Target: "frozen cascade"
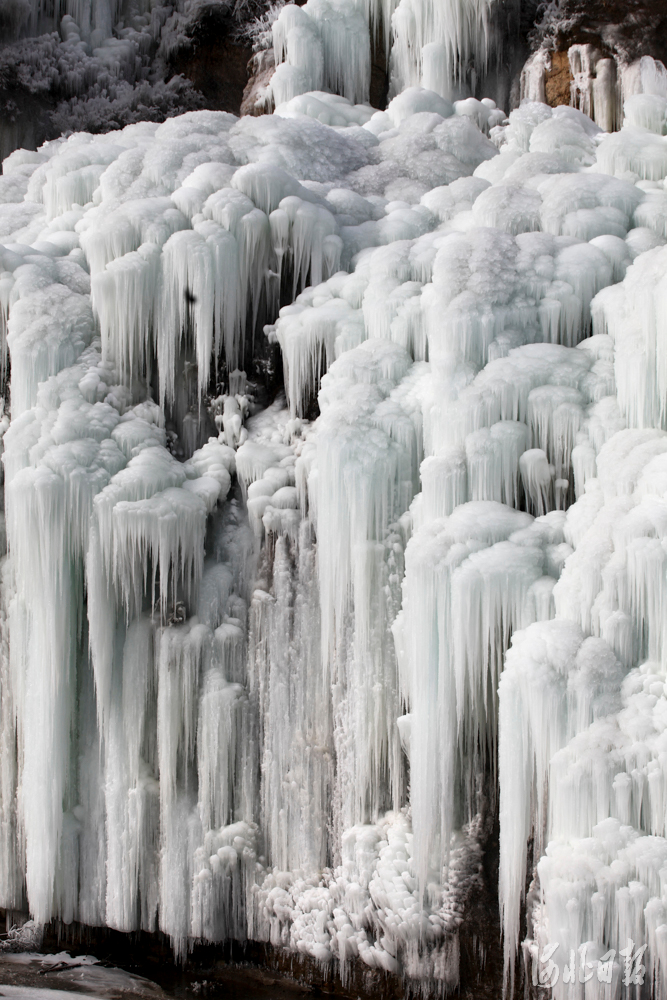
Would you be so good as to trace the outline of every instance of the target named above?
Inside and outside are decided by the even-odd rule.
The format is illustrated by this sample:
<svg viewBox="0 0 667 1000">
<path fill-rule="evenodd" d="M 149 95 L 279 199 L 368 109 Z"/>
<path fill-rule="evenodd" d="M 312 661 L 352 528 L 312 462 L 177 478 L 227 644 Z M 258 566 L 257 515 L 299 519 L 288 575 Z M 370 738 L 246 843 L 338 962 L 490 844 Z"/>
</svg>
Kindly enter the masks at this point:
<svg viewBox="0 0 667 1000">
<path fill-rule="evenodd" d="M 470 116 L 486 132 L 504 119 L 493 100 L 478 101 L 473 96 L 476 78 L 483 77 L 488 67 L 493 35 L 490 23 L 492 0 L 448 0 L 437 5 L 423 0 L 374 0 L 361 4 L 345 0 L 309 0 L 304 6 L 285 5 L 273 25 L 273 50 L 277 69 L 269 84 L 266 99 L 278 107 L 309 91 L 332 91 L 359 105 L 368 100 L 371 73 L 370 38 L 382 31 L 390 61 L 390 91 L 392 96 L 407 91 L 415 102 L 420 100 L 412 90 L 426 88 L 440 96 L 439 109 L 454 106 L 459 114 Z M 322 111 L 339 119 L 346 113 L 335 106 Z"/>
<path fill-rule="evenodd" d="M 7 548 L 0 581 L 0 905 L 48 920 L 166 933 L 180 958 L 198 941 L 255 940 L 291 950 L 351 978 L 353 963 L 406 977 L 425 992 L 454 990 L 471 914 L 485 890 L 482 856 L 500 809 L 500 903 L 509 983 L 522 937 L 528 977 L 548 944 L 587 955 L 606 976 L 605 953 L 646 939 L 655 997 L 666 996 L 665 604 L 667 460 L 665 313 L 667 210 L 664 94 L 628 90 L 623 128 L 609 135 L 580 110 L 527 101 L 509 114 L 468 96 L 460 67 L 488 51 L 488 4 L 368 4 L 311 0 L 303 7 L 286 6 L 274 24 L 276 113 L 255 118 L 200 111 L 99 136 L 73 134 L 19 163 L 25 177 L 18 200 L 0 204 L 0 295 L 3 347 L 11 362 L 11 408 L 1 420 Z M 386 112 L 368 106 L 369 34 L 382 19 L 393 26 L 394 93 Z M 285 393 L 261 409 L 256 385 L 281 351 Z"/>
<path fill-rule="evenodd" d="M 662 62 L 646 55 L 630 63 L 617 56 L 611 57 L 591 44 L 574 44 L 568 50 L 567 55 L 572 79 L 570 84 L 571 104 L 591 118 L 607 133 L 618 129 L 625 118 L 626 124 L 639 124 L 660 135 L 664 118 L 664 100 L 667 95 L 667 70 Z M 531 54 L 522 71 L 520 87 L 522 100 L 542 102 L 546 100 L 545 86 L 548 72 L 552 69 L 552 53 L 546 46 Z"/>
<path fill-rule="evenodd" d="M 664 437 L 658 358 L 660 313 L 654 308 L 664 274 L 654 249 L 643 254 L 614 292 L 603 290 L 593 311 L 600 328 L 613 331 L 619 414 L 626 424 L 601 446 L 577 501 L 566 513 L 564 536 L 573 550 L 554 589 L 556 621 L 515 634 L 500 686 L 501 881 L 508 962 L 516 944 L 521 890 L 525 877 L 525 845 L 533 829 L 538 844 L 534 853 L 539 890 L 530 907 L 527 955 L 534 963 L 550 942 L 558 940 L 566 955 L 587 948 L 604 984 L 610 948 L 618 953 L 630 939 L 649 945 L 647 965 L 657 996 L 664 990 L 664 920 L 658 871 L 664 865 L 665 829 L 662 759 L 663 662 L 664 491 L 662 480 Z M 643 276 L 643 315 L 630 319 L 629 304 L 636 301 Z M 632 378 L 626 371 L 631 336 L 634 344 Z M 625 310 L 619 323 L 612 302 Z"/>
</svg>

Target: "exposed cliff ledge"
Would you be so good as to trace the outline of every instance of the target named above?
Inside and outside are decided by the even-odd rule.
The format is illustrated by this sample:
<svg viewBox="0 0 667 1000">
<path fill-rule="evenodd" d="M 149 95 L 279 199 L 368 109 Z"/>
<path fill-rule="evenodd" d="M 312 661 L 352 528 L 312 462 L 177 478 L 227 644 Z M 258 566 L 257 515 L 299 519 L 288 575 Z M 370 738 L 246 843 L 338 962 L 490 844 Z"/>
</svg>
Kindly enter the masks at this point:
<svg viewBox="0 0 667 1000">
<path fill-rule="evenodd" d="M 148 18 L 125 17 L 114 30 L 113 45 L 123 42 L 125 51 L 111 68 L 105 48 L 95 48 L 70 17 L 49 27 L 55 30 L 0 46 L 0 159 L 19 146 L 34 148 L 68 130 L 106 132 L 140 120 L 161 121 L 183 111 L 201 108 L 256 114 L 266 110 L 265 90 L 274 70 L 271 48 L 252 45 L 252 23 L 270 7 L 268 0 L 189 0 L 178 11 L 167 5 L 156 6 Z M 573 45 L 589 46 L 596 62 L 607 57 L 624 66 L 645 55 L 667 62 L 667 8 L 662 0 L 554 0 L 545 8 L 531 0 L 499 0 L 493 11 L 493 33 L 499 44 L 493 53 L 485 86 L 508 111 L 522 96 L 520 84 L 521 67 L 531 52 L 546 51 L 543 99 L 553 106 L 570 102 L 574 75 L 566 53 Z M 388 63 L 381 38 L 373 48 L 370 102 L 377 108 L 387 106 Z M 9 38 L 11 26 L 5 26 L 4 36 Z"/>
<path fill-rule="evenodd" d="M 262 14 L 266 6 L 259 0 L 231 3 L 221 0 L 205 0 L 191 5 L 184 15 L 175 15 L 179 20 L 174 42 L 163 43 L 168 72 L 185 76 L 203 96 L 206 108 L 239 114 L 249 73 L 248 64 L 252 54 L 252 46 L 246 32 L 249 23 Z"/>
<path fill-rule="evenodd" d="M 239 113 L 252 49 L 244 31 L 267 6 L 267 0 L 187 0 L 179 11 L 169 4 L 156 4 L 148 14 L 136 15 L 129 4 L 122 4 L 121 17 L 110 36 L 101 41 L 88 26 L 81 27 L 67 14 L 60 22 L 41 19 L 42 33 L 31 35 L 24 25 L 25 36 L 0 46 L 0 160 L 19 147 L 33 149 L 67 131 L 109 132 L 137 121 L 162 121 L 179 113 L 204 108 Z"/>
<path fill-rule="evenodd" d="M 529 34 L 535 49 L 545 44 L 561 53 L 576 44 L 592 44 L 607 54 L 628 63 L 647 55 L 664 62 L 667 52 L 667 7 L 663 0 L 552 0 Z"/>
<path fill-rule="evenodd" d="M 663 83 L 655 76 L 654 61 L 659 78 L 667 58 L 667 7 L 656 0 L 635 0 L 628 3 L 617 0 L 552 0 L 528 33 L 532 51 L 522 72 L 519 96 L 545 102 L 551 105 L 572 104 L 593 117 L 604 130 L 620 128 L 623 112 L 623 100 L 635 93 L 660 91 Z"/>
</svg>

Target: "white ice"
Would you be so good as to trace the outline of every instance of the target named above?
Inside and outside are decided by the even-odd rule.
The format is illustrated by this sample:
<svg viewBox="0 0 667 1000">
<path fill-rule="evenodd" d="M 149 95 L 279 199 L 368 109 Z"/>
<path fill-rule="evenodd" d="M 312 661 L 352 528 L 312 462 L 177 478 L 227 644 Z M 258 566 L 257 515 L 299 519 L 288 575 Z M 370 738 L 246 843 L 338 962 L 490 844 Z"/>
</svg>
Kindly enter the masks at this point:
<svg viewBox="0 0 667 1000">
<path fill-rule="evenodd" d="M 575 950 L 589 941 L 596 961 L 628 931 L 653 941 L 656 996 L 664 996 L 666 907 L 659 875 L 665 856 L 664 719 L 667 433 L 665 113 L 659 70 L 644 63 L 627 82 L 624 126 L 609 134 L 608 67 L 579 51 L 578 108 L 527 101 L 509 114 L 469 95 L 463 66 L 488 54 L 487 4 L 408 2 L 353 8 L 342 2 L 310 0 L 304 8 L 285 6 L 274 24 L 276 114 L 238 119 L 222 112 L 197 112 L 100 136 L 76 134 L 6 163 L 8 201 L 0 205 L 0 318 L 11 367 L 11 409 L 1 420 L 7 542 L 0 591 L 0 905 L 49 919 L 167 933 L 180 957 L 197 941 L 258 940 L 348 969 L 349 961 L 454 989 L 461 918 L 478 889 L 486 824 L 499 792 L 501 904 L 508 976 L 523 933 L 528 957 L 554 938 Z M 369 30 L 393 24 L 393 98 L 384 112 L 368 107 Z M 259 351 L 281 351 L 286 395 L 258 412 L 250 369 Z M 519 924 L 531 836 L 535 853 L 526 929 Z"/>
</svg>

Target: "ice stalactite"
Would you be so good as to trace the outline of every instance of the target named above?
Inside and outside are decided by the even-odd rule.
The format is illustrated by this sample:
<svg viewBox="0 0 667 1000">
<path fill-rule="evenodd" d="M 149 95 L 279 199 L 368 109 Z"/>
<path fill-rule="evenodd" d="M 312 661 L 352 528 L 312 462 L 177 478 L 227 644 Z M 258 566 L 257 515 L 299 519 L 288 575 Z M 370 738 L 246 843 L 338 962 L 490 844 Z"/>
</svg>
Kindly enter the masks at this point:
<svg viewBox="0 0 667 1000">
<path fill-rule="evenodd" d="M 585 635 L 580 626 L 572 622 L 551 621 L 537 623 L 516 634 L 507 656 L 499 693 L 501 708 L 500 718 L 501 828 L 501 850 L 503 858 L 499 888 L 501 911 L 504 919 L 506 964 L 511 965 L 518 945 L 519 909 L 526 877 L 526 847 L 530 834 L 534 835 L 533 857 L 541 855 L 546 845 L 543 839 L 548 815 L 559 815 L 559 805 L 553 801 L 553 789 L 547 797 L 550 762 L 571 737 L 594 721 L 620 709 L 619 689 L 625 673 L 604 640 Z"/>
<path fill-rule="evenodd" d="M 502 122 L 504 116 L 489 97 L 480 102 L 475 99 L 476 84 L 486 73 L 493 46 L 494 31 L 491 26 L 492 0 L 452 0 L 436 5 L 420 0 L 395 0 L 357 4 L 344 0 L 311 0 L 302 7 L 286 4 L 273 24 L 273 45 L 276 70 L 268 86 L 269 98 L 278 109 L 300 95 L 313 91 L 330 91 L 358 104 L 368 101 L 371 72 L 371 36 L 377 41 L 382 35 L 389 60 L 391 97 L 411 88 L 425 88 L 441 96 L 444 104 L 456 100 L 458 113 L 471 114 L 485 131 Z"/>
<path fill-rule="evenodd" d="M 349 756 L 349 763 L 340 769 L 349 788 L 341 789 L 342 810 L 340 819 L 344 828 L 377 817 L 389 787 L 392 802 L 401 801 L 401 754 L 394 718 L 400 713 L 394 659 L 387 632 L 398 605 L 397 583 L 402 568 L 395 561 L 403 556 L 398 521 L 409 505 L 416 489 L 421 442 L 421 422 L 414 390 L 420 374 L 419 365 L 409 372 L 410 360 L 404 349 L 385 341 L 370 340 L 339 358 L 322 381 L 320 403 L 322 410 L 317 437 L 316 507 L 323 663 L 326 678 L 346 694 L 337 707 L 338 759 Z"/>
<path fill-rule="evenodd" d="M 119 18 L 121 7 L 119 0 L 94 0 L 90 3 L 82 3 L 78 0 L 66 0 L 55 5 L 55 10 L 40 0 L 29 0 L 27 17 L 22 18 L 27 20 L 31 30 L 35 31 L 46 22 L 55 17 L 57 23 L 62 18 L 72 18 L 85 31 L 86 37 L 90 38 L 91 30 L 95 32 L 94 39 L 98 43 L 112 36 L 112 30 Z"/>
<path fill-rule="evenodd" d="M 536 625 L 515 637 L 500 687 L 501 893 L 505 915 L 507 961 L 510 965 L 516 942 L 526 843 L 533 830 L 539 900 L 529 906 L 528 961 L 536 964 L 546 945 L 557 942 L 565 956 L 585 950 L 601 984 L 621 974 L 609 964 L 630 939 L 648 945 L 647 969 L 657 997 L 664 989 L 661 946 L 664 922 L 658 874 L 664 853 L 664 812 L 658 716 L 663 703 L 663 510 L 662 455 L 665 448 L 659 375 L 660 311 L 656 308 L 664 267 L 660 253 L 650 249 L 635 260 L 621 286 L 601 292 L 593 306 L 594 321 L 612 336 L 618 394 L 618 413 L 627 429 L 619 429 L 604 442 L 576 445 L 588 466 L 584 488 L 566 515 L 565 536 L 573 551 L 554 590 L 556 616 L 547 633 Z M 642 311 L 634 319 L 630 304 Z M 583 457 L 589 446 L 596 456 Z M 527 770 L 520 762 L 534 759 Z"/>
<path fill-rule="evenodd" d="M 72 813 L 69 734 L 75 724 L 76 680 L 81 652 L 79 645 L 84 586 L 83 557 L 93 496 L 125 462 L 110 434 L 118 413 L 107 403 L 88 404 L 77 387 L 86 369 L 80 365 L 43 384 L 36 411 L 29 411 L 10 429 L 5 451 L 16 458 L 15 474 L 8 476 L 6 489 L 8 529 L 15 554 L 16 593 L 9 611 L 15 637 L 10 647 L 19 752 L 19 777 L 26 858 L 26 886 L 35 918 L 42 923 L 62 909 L 72 919 L 76 913 L 71 899 L 62 899 L 67 881 L 56 877 L 68 849 L 67 825 L 75 823 Z M 32 466 L 21 460 L 21 450 L 32 445 L 39 456 Z M 61 426 L 53 410 L 64 403 Z M 47 523 L 54 529 L 47 539 Z"/>
<path fill-rule="evenodd" d="M 273 44 L 277 69 L 270 84 L 275 104 L 280 105 L 301 94 L 312 91 L 329 91 L 342 96 L 354 104 L 368 101 L 371 68 L 370 61 L 370 36 L 367 22 L 358 6 L 345 0 L 309 0 L 305 6 L 285 5 L 273 26 Z"/>
<path fill-rule="evenodd" d="M 325 866 L 330 847 L 327 828 L 320 819 L 328 810 L 333 788 L 332 721 L 324 675 L 319 668 L 319 609 L 316 599 L 316 564 L 311 525 L 306 521 L 295 531 L 289 528 L 297 522 L 296 489 L 286 484 L 262 501 L 267 542 L 274 548 L 271 589 L 256 589 L 250 609 L 250 689 L 259 713 L 262 778 L 262 801 L 267 849 L 276 866 L 283 871 L 317 871 Z"/>
<path fill-rule="evenodd" d="M 426 4 L 419 0 L 400 0 L 392 16 L 393 45 L 392 50 L 393 75 L 392 85 L 396 94 L 408 87 L 421 85 L 450 100 L 460 87 L 466 88 L 465 72 L 469 59 L 474 62 L 477 74 L 481 76 L 486 68 L 489 51 L 489 16 L 491 4 L 486 0 L 469 1 L 451 0 L 441 5 Z"/>
<path fill-rule="evenodd" d="M 11 363 L 11 424 L 1 422 L 9 553 L 2 572 L 1 836 L 18 838 L 0 866 L 0 905 L 28 908 L 35 918 L 166 933 L 180 957 L 198 941 L 253 940 L 292 950 L 349 975 L 352 963 L 409 977 L 435 993 L 455 988 L 466 921 L 485 890 L 482 857 L 499 794 L 501 830 L 500 890 L 508 974 L 517 948 L 531 834 L 537 880 L 529 897 L 528 956 L 553 938 L 575 951 L 588 940 L 596 961 L 632 927 L 656 942 L 655 974 L 661 978 L 663 785 L 665 450 L 663 306 L 666 224 L 661 99 L 629 98 L 624 129 L 609 136 L 579 110 L 526 102 L 506 119 L 488 102 L 456 101 L 418 86 L 407 88 L 381 113 L 363 104 L 362 83 L 336 73 L 351 21 L 310 4 L 275 21 L 284 64 L 316 85 L 260 119 L 204 111 L 99 137 L 74 134 L 9 167 L 22 170 L 17 199 L 0 206 L 0 297 Z M 281 348 L 286 395 L 260 409 L 256 382 L 272 365 Z M 458 54 L 477 45 L 482 8 L 467 8 Z M 431 45 L 429 23 L 415 23 L 413 37 Z"/>
<path fill-rule="evenodd" d="M 629 63 L 616 56 L 610 57 L 591 44 L 576 44 L 569 47 L 567 54 L 571 78 L 570 86 L 571 96 L 570 104 L 591 118 L 604 132 L 611 132 L 620 128 L 624 120 L 629 124 L 637 123 L 656 131 L 652 123 L 660 121 L 660 104 L 667 94 L 667 71 L 663 63 L 647 56 Z M 524 66 L 521 76 L 521 99 L 546 103 L 545 83 L 552 68 L 552 52 L 544 46 L 533 53 Z"/>
<path fill-rule="evenodd" d="M 494 677 L 500 671 L 496 651 L 503 648 L 503 631 L 520 626 L 528 589 L 542 576 L 543 555 L 539 547 L 521 545 L 514 550 L 510 536 L 529 527 L 531 516 L 488 501 L 461 505 L 448 521 L 428 523 L 416 532 L 407 549 L 403 607 L 395 626 L 402 684 L 410 705 L 411 794 L 417 875 L 424 890 L 447 863 L 452 832 L 470 818 L 464 804 L 475 793 L 476 750 L 480 728 L 482 754 L 487 754 L 486 740 L 493 738 L 493 721 L 488 729 L 485 716 L 494 716 Z M 467 651 L 460 641 L 467 622 L 473 629 L 467 634 L 479 636 L 479 649 Z M 437 787 L 445 793 L 433 794 Z"/>
</svg>

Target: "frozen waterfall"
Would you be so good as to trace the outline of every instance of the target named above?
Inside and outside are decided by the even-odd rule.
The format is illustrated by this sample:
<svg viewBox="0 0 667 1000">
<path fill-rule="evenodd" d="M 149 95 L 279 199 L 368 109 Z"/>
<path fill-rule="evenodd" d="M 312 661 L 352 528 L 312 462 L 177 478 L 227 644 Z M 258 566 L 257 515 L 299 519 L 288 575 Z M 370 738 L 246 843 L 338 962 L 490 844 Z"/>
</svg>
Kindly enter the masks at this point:
<svg viewBox="0 0 667 1000">
<path fill-rule="evenodd" d="M 522 967 L 561 999 L 610 1000 L 624 973 L 623 948 L 646 945 L 646 978 L 656 998 L 667 998 L 667 126 L 667 96 L 634 88 L 621 130 L 607 133 L 577 108 L 526 101 L 510 113 L 466 93 L 463 66 L 488 59 L 490 4 L 483 0 L 356 5 L 349 0 L 309 0 L 305 7 L 285 6 L 274 25 L 273 115 L 241 118 L 208 110 L 95 136 L 80 132 L 6 158 L 0 178 L 0 327 L 6 407 L 1 423 L 7 553 L 0 568 L 0 907 L 49 921 L 166 933 L 180 958 L 198 942 L 259 941 L 309 957 L 347 978 L 353 963 L 402 976 L 425 993 L 452 990 L 495 816 L 500 815 L 499 897 L 507 986 Z M 369 107 L 370 38 L 379 23 L 392 24 L 393 98 L 385 112 Z M 266 394 L 281 364 L 285 392 Z M 560 978 L 541 980 L 551 954 Z"/>
</svg>

